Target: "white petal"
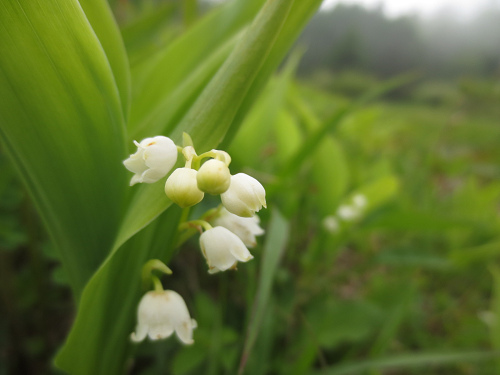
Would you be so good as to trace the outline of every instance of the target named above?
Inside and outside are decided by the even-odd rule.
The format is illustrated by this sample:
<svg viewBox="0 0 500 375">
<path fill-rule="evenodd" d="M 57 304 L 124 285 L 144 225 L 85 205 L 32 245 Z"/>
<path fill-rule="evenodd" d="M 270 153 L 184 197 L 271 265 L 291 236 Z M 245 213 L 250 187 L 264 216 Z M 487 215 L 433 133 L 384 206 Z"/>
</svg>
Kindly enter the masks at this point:
<svg viewBox="0 0 500 375">
<path fill-rule="evenodd" d="M 143 173 L 147 168 L 142 158 L 143 150 L 139 150 L 134 154 L 132 156 L 131 154 L 129 158 L 123 161 L 124 166 L 130 171 L 139 174 Z"/>
<path fill-rule="evenodd" d="M 144 324 L 138 324 L 134 333 L 133 331 L 131 335 L 131 340 L 135 342 L 139 342 L 143 340 L 147 335 L 148 331 L 148 326 Z"/>
<path fill-rule="evenodd" d="M 165 175 L 174 166 L 177 160 L 178 153 L 177 148 L 173 141 L 166 137 L 154 137 L 154 143 L 147 147 L 144 152 L 144 160 L 146 165 L 151 168 L 161 170 Z"/>
<path fill-rule="evenodd" d="M 231 177 L 231 183 L 229 188 L 225 193 L 221 194 L 221 201 L 228 211 L 239 216 L 250 217 L 256 212 L 266 205 L 265 198 L 265 191 L 262 185 L 257 180 L 250 176 L 243 173 L 239 173 Z"/>
<path fill-rule="evenodd" d="M 242 241 L 238 236 L 227 229 L 222 227 L 217 227 L 213 230 L 218 230 L 220 234 L 219 234 L 221 238 L 220 241 L 223 242 L 233 257 L 240 261 L 245 262 L 253 259 L 253 257 L 245 246 Z"/>
<path fill-rule="evenodd" d="M 196 328 L 196 321 L 194 328 L 192 322 L 193 321 L 195 320 L 188 319 L 190 320 L 185 320 L 180 323 L 181 324 L 176 325 L 175 330 L 176 333 L 178 338 L 185 344 L 189 345 L 194 343 L 194 341 L 192 337 L 193 333 L 193 329 Z"/>
<path fill-rule="evenodd" d="M 153 183 L 159 180 L 165 176 L 168 171 L 165 173 L 164 171 L 156 169 L 147 169 L 141 176 L 141 182 L 148 183 Z"/>
<path fill-rule="evenodd" d="M 254 247 L 256 244 L 256 240 L 255 236 L 264 234 L 264 230 L 257 224 L 260 222 L 259 217 L 255 215 L 249 218 L 236 215 L 229 212 L 226 208 L 222 208 L 218 216 L 213 221 L 214 226 L 221 226 L 226 228 L 238 236 L 247 247 Z"/>
<path fill-rule="evenodd" d="M 174 327 L 170 324 L 162 324 L 164 325 L 160 325 L 154 326 L 149 328 L 149 331 L 148 335 L 151 340 L 155 340 L 162 339 L 169 337 L 174 331 Z"/>
<path fill-rule="evenodd" d="M 136 174 L 131 178 L 130 182 L 130 186 L 132 186 L 136 184 L 137 183 L 138 183 L 142 182 L 142 178 L 141 175 Z"/>
<path fill-rule="evenodd" d="M 229 249 L 230 244 L 227 243 L 226 235 L 226 231 L 231 234 L 233 234 L 223 227 L 216 227 L 206 231 L 200 236 L 200 244 L 205 255 L 210 269 L 215 268 L 221 271 L 224 271 L 232 267 L 237 261 Z M 233 235 L 237 238 L 239 237 Z"/>
</svg>

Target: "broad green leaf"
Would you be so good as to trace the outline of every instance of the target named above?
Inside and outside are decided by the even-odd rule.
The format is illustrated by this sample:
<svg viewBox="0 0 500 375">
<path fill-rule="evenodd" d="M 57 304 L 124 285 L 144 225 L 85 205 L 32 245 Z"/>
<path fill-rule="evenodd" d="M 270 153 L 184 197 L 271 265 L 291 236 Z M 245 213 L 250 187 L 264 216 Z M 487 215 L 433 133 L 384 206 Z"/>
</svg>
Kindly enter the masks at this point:
<svg viewBox="0 0 500 375">
<path fill-rule="evenodd" d="M 104 51 L 78 2 L 74 0 L 55 0 L 50 2 L 10 1 L 0 3 L 0 124 L 0 141 L 17 168 L 56 246 L 77 300 L 84 285 L 108 253 L 117 230 L 126 183 L 121 161 L 125 154 L 123 112 L 113 74 Z"/>
<path fill-rule="evenodd" d="M 344 151 L 340 143 L 333 137 L 327 136 L 316 150 L 311 150 L 313 154 L 312 179 L 314 186 L 314 198 L 318 209 L 322 216 L 331 215 L 335 210 L 348 187 L 349 179 L 349 169 Z"/>
<path fill-rule="evenodd" d="M 271 220 L 266 235 L 266 239 L 261 262 L 260 273 L 257 292 L 252 310 L 252 314 L 248 329 L 240 365 L 240 369 L 239 373 L 243 373 L 243 370 L 252 350 L 254 344 L 268 309 L 269 301 L 271 297 L 272 287 L 276 271 L 287 243 L 289 236 L 289 224 L 281 214 L 275 208 L 271 215 Z"/>
<path fill-rule="evenodd" d="M 242 0 L 244 1 L 233 2 L 213 11 L 206 17 L 196 24 L 164 50 L 160 51 L 156 56 L 150 58 L 148 62 L 139 66 L 133 70 L 133 105 L 130 126 L 133 127 L 152 111 L 158 107 L 164 98 L 183 82 L 187 76 L 215 51 L 233 37 L 253 18 L 264 0 Z"/>
<path fill-rule="evenodd" d="M 130 99 L 130 74 L 127 56 L 121 35 L 110 8 L 106 0 L 79 0 L 80 4 L 83 8 L 84 12 L 103 48 L 114 75 L 116 85 L 119 90 L 124 118 L 127 118 L 129 109 Z"/>
<path fill-rule="evenodd" d="M 305 25 L 321 4 L 322 0 L 302 0 L 293 2 L 292 6 L 273 47 L 262 66 L 257 77 L 250 87 L 244 100 L 234 119 L 233 124 L 229 129 L 222 144 L 222 148 L 227 148 L 232 141 L 245 117 L 270 77 L 282 61 L 303 29 Z"/>
<path fill-rule="evenodd" d="M 151 9 L 132 21 L 120 27 L 121 33 L 132 70 L 138 64 L 146 62 L 162 48 L 172 41 L 178 30 L 172 27 L 168 27 L 173 18 L 174 13 L 177 8 L 177 4 L 169 2 L 155 7 Z"/>
<path fill-rule="evenodd" d="M 389 176 L 384 176 L 372 182 L 367 183 L 354 192 L 346 199 L 345 204 L 351 202 L 353 197 L 358 194 L 361 194 L 365 196 L 367 200 L 367 205 L 365 209 L 367 213 L 379 208 L 397 194 L 400 184 L 399 180 L 396 176 L 388 175 Z"/>
<path fill-rule="evenodd" d="M 209 56 L 198 66 L 186 76 L 184 80 L 159 102 L 158 106 L 144 117 L 138 122 L 129 127 L 129 139 L 132 140 L 136 139 L 140 140 L 153 134 L 169 134 L 172 128 L 176 126 L 186 112 L 193 104 L 202 91 L 230 53 L 237 39 L 233 38 L 221 46 Z"/>
<path fill-rule="evenodd" d="M 190 134 L 198 133 L 192 138 L 197 143 L 197 139 L 202 140 L 209 144 L 219 144 L 233 121 L 247 93 L 271 50 L 292 5 L 294 1 L 274 0 L 268 0 L 223 65 L 173 132 L 173 137 L 178 138 L 184 131 Z M 200 152 L 207 151 L 201 147 Z"/>
<path fill-rule="evenodd" d="M 276 140 L 276 155 L 279 164 L 283 164 L 289 157 L 295 153 L 300 146 L 303 138 L 302 133 L 294 117 L 289 111 L 281 110 L 274 124 L 274 129 Z"/>
<path fill-rule="evenodd" d="M 143 264 L 150 259 L 169 260 L 173 252 L 178 222 L 181 212 L 177 206 L 166 211 L 152 224 L 124 244 L 119 251 L 110 255 L 88 283 L 82 296 L 77 317 L 66 343 L 56 358 L 56 366 L 71 374 L 120 374 L 124 372 L 127 356 L 131 350 L 130 333 L 134 330 L 136 319 L 136 309 L 142 294 L 146 293 L 141 288 L 141 272 Z"/>
<path fill-rule="evenodd" d="M 285 67 L 275 80 L 270 83 L 248 115 L 237 135 L 234 139 L 228 151 L 232 156 L 234 160 L 239 160 L 247 167 L 252 167 L 264 172 L 264 166 L 272 166 L 272 164 L 263 160 L 266 156 L 264 151 L 268 148 L 273 146 L 274 139 L 273 134 L 273 128 L 277 122 L 278 116 L 283 109 L 284 104 L 286 97 L 286 93 L 301 56 L 301 52 L 295 52 L 288 60 Z"/>
</svg>

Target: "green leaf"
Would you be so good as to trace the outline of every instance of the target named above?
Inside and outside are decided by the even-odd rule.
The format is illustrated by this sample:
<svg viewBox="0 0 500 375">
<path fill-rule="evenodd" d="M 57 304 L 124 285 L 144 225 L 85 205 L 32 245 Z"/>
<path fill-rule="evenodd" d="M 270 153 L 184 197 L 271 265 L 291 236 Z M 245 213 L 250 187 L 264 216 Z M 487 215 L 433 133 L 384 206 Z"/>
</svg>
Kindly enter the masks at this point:
<svg viewBox="0 0 500 375">
<path fill-rule="evenodd" d="M 271 294 L 274 277 L 289 237 L 289 224 L 275 208 L 272 212 L 270 224 L 268 229 L 261 262 L 261 267 L 257 292 L 252 310 L 252 314 L 248 329 L 240 365 L 239 373 L 242 373 L 246 363 L 249 357 L 267 311 Z"/>
<path fill-rule="evenodd" d="M 274 44 L 272 49 L 261 67 L 258 75 L 253 83 L 252 83 L 242 104 L 236 115 L 232 125 L 229 129 L 221 148 L 227 148 L 232 141 L 238 130 L 243 120 L 269 79 L 288 52 L 310 18 L 316 11 L 323 0 L 308 0 L 306 1 L 294 1 L 288 15 Z"/>
<path fill-rule="evenodd" d="M 223 45 L 239 32 L 253 18 L 264 0 L 245 0 L 237 2 L 233 2 L 213 11 L 206 17 L 196 24 L 164 50 L 160 51 L 156 56 L 152 57 L 145 63 L 133 69 L 133 103 L 130 126 L 133 126 L 158 108 L 167 96 L 175 89 L 185 81 L 186 77 Z"/>
<path fill-rule="evenodd" d="M 58 367 L 72 374 L 123 374 L 127 356 L 131 348 L 129 337 L 134 328 L 137 304 L 145 291 L 141 289 L 141 271 L 145 262 L 151 259 L 169 260 L 173 253 L 178 221 L 182 211 L 177 207 L 172 207 L 161 215 L 157 220 L 127 242 L 117 251 L 110 255 L 88 283 L 81 298 L 78 314 L 66 343 L 57 356 L 55 362 Z"/>
<path fill-rule="evenodd" d="M 237 112 L 266 58 L 271 50 L 290 9 L 293 1 L 275 0 L 268 0 L 231 54 L 183 119 L 173 132 L 174 138 L 178 138 L 182 133 L 197 134 L 193 139 L 196 145 L 198 140 L 203 140 L 209 144 L 219 144 L 232 123 Z M 206 151 L 202 147 L 199 152 Z"/>
<path fill-rule="evenodd" d="M 324 216 L 332 214 L 338 206 L 340 200 L 344 195 L 347 190 L 349 181 L 349 169 L 344 151 L 341 144 L 333 137 L 327 136 L 316 150 L 310 150 L 313 154 L 312 181 L 313 181 L 316 194 L 314 196 L 318 210 Z"/>
<path fill-rule="evenodd" d="M 107 1 L 103 0 L 79 0 L 80 3 L 92 27 L 102 46 L 114 74 L 115 82 L 120 94 L 124 118 L 127 118 L 130 104 L 130 74 L 127 56 L 122 38 L 119 30 Z"/>
<path fill-rule="evenodd" d="M 16 1 L 3 2 L 0 6 L 0 103 L 0 141 L 17 168 L 55 244 L 76 298 L 89 278 L 109 252 L 120 218 L 122 201 L 126 187 L 125 172 L 121 162 L 125 154 L 123 112 L 114 78 L 105 53 L 78 2 L 69 0 L 56 0 L 48 2 Z"/>
</svg>

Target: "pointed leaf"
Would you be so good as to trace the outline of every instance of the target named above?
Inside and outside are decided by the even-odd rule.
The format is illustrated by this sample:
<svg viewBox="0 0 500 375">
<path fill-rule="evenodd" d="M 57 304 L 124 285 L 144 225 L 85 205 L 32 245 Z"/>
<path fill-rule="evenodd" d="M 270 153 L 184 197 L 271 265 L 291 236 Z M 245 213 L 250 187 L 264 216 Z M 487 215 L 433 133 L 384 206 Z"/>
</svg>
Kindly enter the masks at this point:
<svg viewBox="0 0 500 375">
<path fill-rule="evenodd" d="M 122 38 L 119 30 L 110 8 L 108 2 L 104 0 L 80 0 L 80 3 L 89 21 L 105 52 L 114 75 L 115 81 L 119 91 L 123 110 L 124 118 L 127 118 L 128 114 L 130 98 L 130 74 L 127 56 Z"/>
<path fill-rule="evenodd" d="M 121 104 L 111 69 L 105 54 L 78 2 L 74 0 L 56 0 L 48 2 L 26 1 L 4 1 L 0 5 L 0 125 L 0 141 L 20 173 L 54 242 L 73 289 L 77 297 L 90 276 L 107 254 L 117 229 L 125 183 L 125 172 L 120 164 L 124 154 L 124 128 Z"/>
</svg>

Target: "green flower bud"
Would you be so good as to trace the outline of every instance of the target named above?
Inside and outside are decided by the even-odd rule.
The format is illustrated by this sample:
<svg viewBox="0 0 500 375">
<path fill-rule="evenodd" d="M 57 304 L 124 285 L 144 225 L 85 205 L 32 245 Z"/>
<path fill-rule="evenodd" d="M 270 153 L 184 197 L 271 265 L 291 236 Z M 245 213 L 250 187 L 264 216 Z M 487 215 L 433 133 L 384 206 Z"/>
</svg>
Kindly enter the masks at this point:
<svg viewBox="0 0 500 375">
<path fill-rule="evenodd" d="M 183 208 L 192 206 L 200 202 L 204 198 L 204 193 L 198 189 L 196 176 L 198 171 L 188 168 L 178 168 L 168 178 L 165 185 L 165 192 L 168 198 L 178 205 Z"/>
<path fill-rule="evenodd" d="M 218 195 L 227 191 L 231 182 L 231 177 L 229 169 L 225 163 L 219 160 L 214 159 L 210 159 L 202 165 L 197 174 L 197 186 L 202 191 L 214 195 Z"/>
</svg>

